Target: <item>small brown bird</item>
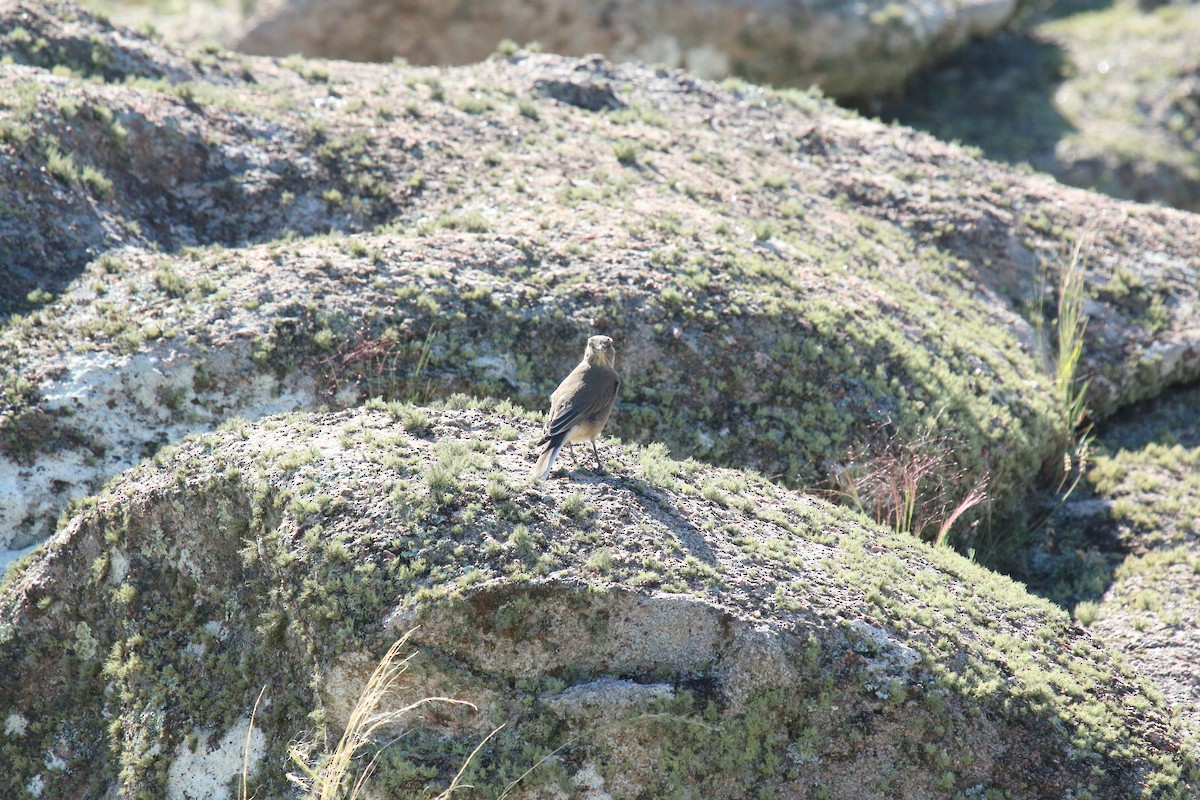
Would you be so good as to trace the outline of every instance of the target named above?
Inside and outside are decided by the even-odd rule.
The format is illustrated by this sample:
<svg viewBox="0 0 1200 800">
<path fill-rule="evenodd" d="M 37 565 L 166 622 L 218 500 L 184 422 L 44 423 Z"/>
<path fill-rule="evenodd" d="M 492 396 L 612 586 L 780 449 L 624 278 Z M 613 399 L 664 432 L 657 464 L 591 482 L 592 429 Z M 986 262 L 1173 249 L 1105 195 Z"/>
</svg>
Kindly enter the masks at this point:
<svg viewBox="0 0 1200 800">
<path fill-rule="evenodd" d="M 614 368 L 615 350 L 611 337 L 597 335 L 589 338 L 583 360 L 561 383 L 551 396 L 551 407 L 545 429 L 546 433 L 537 444 L 544 447 L 532 472 L 534 480 L 544 480 L 549 474 L 557 457 L 564 445 L 587 441 L 591 442 L 596 459 L 598 469 L 602 469 L 595 441 L 606 423 L 614 406 L 620 385 L 620 380 Z"/>
</svg>

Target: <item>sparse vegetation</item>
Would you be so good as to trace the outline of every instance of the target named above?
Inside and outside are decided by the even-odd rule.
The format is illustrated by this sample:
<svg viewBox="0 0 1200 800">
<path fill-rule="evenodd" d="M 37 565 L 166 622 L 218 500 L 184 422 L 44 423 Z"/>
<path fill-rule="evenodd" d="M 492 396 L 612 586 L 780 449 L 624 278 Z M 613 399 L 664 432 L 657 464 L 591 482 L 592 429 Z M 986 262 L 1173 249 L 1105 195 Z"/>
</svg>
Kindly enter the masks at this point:
<svg viewBox="0 0 1200 800">
<path fill-rule="evenodd" d="M 975 479 L 974 484 L 958 463 L 956 451 L 960 446 L 950 435 L 937 435 L 928 429 L 913 441 L 893 437 L 851 461 L 836 475 L 837 496 L 876 521 L 900 533 L 909 533 L 940 546 L 948 544 L 955 524 L 967 515 L 977 523 L 986 512 L 990 500 L 986 477 Z"/>
<path fill-rule="evenodd" d="M 858 753 L 892 752 L 905 781 L 927 769 L 929 793 L 969 791 L 972 769 L 950 732 L 966 712 L 1019 729 L 1031 719 L 1071 744 L 1065 767 L 1095 770 L 1057 795 L 1135 774 L 1168 783 L 1173 762 L 1127 727 L 1130 711 L 1096 687 L 1116 671 L 1133 701 L 1157 708 L 1105 654 L 1069 629 L 1064 615 L 942 548 L 920 547 L 785 489 L 827 486 L 841 464 L 847 496 L 878 519 L 926 540 L 969 548 L 1013 515 L 1046 457 L 1056 458 L 1081 383 L 1053 379 L 1013 313 L 1028 284 L 1027 256 L 1092 212 L 1129 220 L 1096 246 L 1109 279 L 1092 299 L 1126 320 L 1076 354 L 1074 374 L 1100 366 L 1119 403 L 1175 380 L 1137 347 L 1183 331 L 1174 314 L 1194 301 L 1193 234 L 1174 217 L 1074 197 L 922 138 L 842 117 L 812 94 L 740 84 L 685 86 L 680 75 L 606 66 L 604 80 L 554 58 L 496 59 L 461 71 L 281 61 L 304 79 L 215 51 L 198 51 L 178 69 L 204 68 L 195 81 L 46 78 L 28 109 L 15 85 L 5 157 L 38 178 L 0 210 L 5 219 L 35 220 L 48 267 L 63 270 L 12 294 L 19 309 L 2 333 L 3 445 L 16 444 L 23 465 L 49 452 L 91 471 L 65 490 L 46 479 L 37 503 L 97 485 L 114 470 L 154 456 L 93 506 L 71 512 L 89 549 L 79 571 L 103 602 L 72 594 L 91 629 L 68 632 L 70 663 L 39 649 L 30 659 L 104 677 L 79 702 L 109 703 L 88 723 L 105 784 L 162 797 L 171 741 L 158 759 L 139 745 L 156 739 L 154 708 L 169 720 L 202 718 L 218 733 L 244 721 L 263 674 L 281 674 L 286 691 L 271 698 L 262 797 L 272 797 L 288 738 L 327 733 L 315 680 L 373 642 L 391 613 L 463 612 L 448 626 L 513 649 L 514 671 L 563 620 L 581 620 L 580 652 L 610 636 L 622 602 L 686 603 L 688 625 L 707 626 L 704 609 L 722 607 L 734 628 L 753 617 L 768 624 L 853 619 L 882 621 L 882 639 L 847 642 L 835 621 L 797 645 L 797 687 L 749 687 L 733 719 L 693 667 L 631 668 L 634 702 L 660 684 L 672 695 L 635 712 L 666 747 L 646 795 L 720 778 L 770 794 L 776 769 L 814 772 L 846 731 L 829 720 L 881 719 L 853 743 Z M 612 431 L 653 446 L 605 449 L 608 472 L 527 486 L 529 418 L 570 363 L 585 329 L 621 332 L 619 363 L 627 378 Z M 557 760 L 579 674 L 567 663 L 533 679 L 506 675 L 470 688 L 493 704 L 485 716 L 522 722 L 492 738 L 460 778 L 494 795 L 531 763 L 552 787 L 587 757 L 605 777 L 608 741 L 584 739 Z M 491 725 L 464 733 L 444 718 L 380 755 L 380 795 L 415 796 L 446 786 Z M 1097 481 L 1118 487 L 1114 515 L 1138 530 L 1172 513 L 1132 499 L 1164 488 L 1097 460 Z M 270 419 L 160 450 L 160 442 L 214 423 L 219 415 L 324 405 L 335 417 Z M 17 766 L 0 791 L 21 791 L 60 727 L 49 717 L 0 757 Z M 93 369 L 123 388 L 68 415 L 42 403 Z M 863 683 L 892 640 L 918 653 L 917 667 Z M 598 112 L 547 95 L 520 97 L 543 74 L 598 102 Z M 921 720 L 924 739 L 909 751 L 878 740 L 900 720 Z M 1083 552 L 1076 590 L 1102 588 L 1113 568 Z M 1131 595 L 1130 608 L 1182 620 L 1161 595 Z M 163 388 L 142 383 L 132 366 L 197 377 Z M 475 664 L 461 674 L 435 658 L 429 672 L 468 683 L 489 672 Z M 130 418 L 119 437 L 87 423 L 96 412 Z M 49 134 L 58 135 L 61 176 L 43 168 Z M 157 184 L 127 165 L 164 164 Z M 30 601 L 40 614 L 58 613 L 49 592 Z M 137 148 L 121 145 L 117 119 L 136 132 Z M 543 610 L 530 586 L 570 607 Z M 205 631 L 201 620 L 224 620 L 229 633 Z M 451 397 L 461 389 L 511 402 Z M 59 135 L 65 114 L 79 133 Z M 374 396 L 365 410 L 336 411 Z"/>
<path fill-rule="evenodd" d="M 581 494 L 573 492 L 564 499 L 560 508 L 563 514 L 568 517 L 578 520 L 582 520 L 594 514 L 597 510 L 591 506 Z"/>
<path fill-rule="evenodd" d="M 379 732 L 394 729 L 415 711 L 429 704 L 451 704 L 477 708 L 469 702 L 445 697 L 427 697 L 395 709 L 382 709 L 385 699 L 406 671 L 416 653 L 403 654 L 411 631 L 393 643 L 368 679 L 352 710 L 336 747 L 331 752 L 314 759 L 300 748 L 292 748 L 289 753 L 293 762 L 305 773 L 299 780 L 307 800 L 357 800 L 376 766 L 381 752 L 388 743 L 374 743 Z M 377 747 L 373 755 L 355 774 L 352 768 L 361 751 L 372 744 Z M 448 798 L 458 782 L 457 778 L 440 797 Z"/>
<path fill-rule="evenodd" d="M 1049 292 L 1048 282 L 1051 266 L 1045 261 L 1041 262 L 1035 282 L 1034 322 L 1041 342 L 1052 339 L 1055 348 L 1053 352 L 1044 352 L 1043 357 L 1053 375 L 1057 412 L 1062 420 L 1059 435 L 1059 452 L 1049 458 L 1043 470 L 1054 482 L 1054 492 L 1064 499 L 1072 493 L 1085 472 L 1092 439 L 1090 425 L 1084 425 L 1088 415 L 1087 402 L 1088 380 L 1079 376 L 1088 319 L 1083 307 L 1087 298 L 1086 271 L 1089 245 L 1086 238 L 1080 236 L 1070 245 L 1064 244 L 1064 251 L 1055 263 L 1058 281 L 1056 307 L 1050 338 L 1044 334 L 1044 299 Z"/>
<path fill-rule="evenodd" d="M 636 141 L 627 139 L 623 139 L 613 145 L 613 153 L 619 162 L 627 166 L 633 166 L 637 164 L 640 149 Z"/>
<path fill-rule="evenodd" d="M 1057 351 L 1053 358 L 1055 382 L 1059 405 L 1065 423 L 1064 440 L 1074 442 L 1079 438 L 1078 429 L 1083 422 L 1087 412 L 1085 404 L 1088 381 L 1078 376 L 1088 318 L 1084 311 L 1086 296 L 1086 274 L 1088 245 L 1085 239 L 1079 237 L 1070 248 L 1070 254 L 1059 261 L 1059 280 L 1057 307 L 1054 328 Z"/>
<path fill-rule="evenodd" d="M 70 184 L 78 182 L 80 178 L 79 170 L 71 154 L 63 153 L 55 146 L 51 145 L 46 151 L 46 167 L 50 173 L 66 184 Z"/>
<path fill-rule="evenodd" d="M 1099 609 L 1098 603 L 1091 601 L 1082 601 L 1076 605 L 1073 611 L 1073 617 L 1082 626 L 1087 627 L 1093 624 L 1098 617 Z"/>
<path fill-rule="evenodd" d="M 160 289 L 169 295 L 176 298 L 185 296 L 190 288 L 187 282 L 181 275 L 173 263 L 168 260 L 164 259 L 159 261 L 155 277 L 155 283 Z"/>
</svg>

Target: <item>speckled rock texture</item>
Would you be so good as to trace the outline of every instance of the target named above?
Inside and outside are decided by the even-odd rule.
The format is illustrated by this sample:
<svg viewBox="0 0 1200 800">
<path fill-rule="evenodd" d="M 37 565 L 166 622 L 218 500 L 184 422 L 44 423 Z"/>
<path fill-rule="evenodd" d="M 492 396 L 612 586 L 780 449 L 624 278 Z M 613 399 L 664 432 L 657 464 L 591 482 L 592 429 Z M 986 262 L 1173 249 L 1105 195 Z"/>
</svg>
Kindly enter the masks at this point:
<svg viewBox="0 0 1200 800">
<path fill-rule="evenodd" d="M 505 397 L 537 409 L 594 331 L 615 336 L 626 384 L 615 433 L 724 465 L 753 467 L 793 485 L 829 492 L 853 461 L 898 441 L 932 443 L 963 488 L 985 483 L 995 514 L 964 518 L 951 539 L 964 548 L 979 545 L 976 521 L 1006 519 L 1071 438 L 1052 383 L 1052 312 L 1062 240 L 1090 234 L 1088 326 L 1081 375 L 1090 379 L 1090 405 L 1097 416 L 1200 373 L 1195 306 L 1200 227 L 1186 214 L 1113 201 L 985 161 L 928 137 L 858 118 L 806 93 L 700 81 L 684 73 L 521 53 L 469 67 L 444 70 L 289 59 L 278 61 L 200 50 L 185 55 L 63 4 L 8 1 L 0 18 L 0 87 L 8 99 L 0 112 L 0 274 L 6 323 L 0 334 L 0 541 L 15 548 L 47 537 L 63 507 L 168 442 L 235 416 L 253 417 L 290 408 L 342 407 L 376 395 L 409 399 L 461 391 Z"/>
<path fill-rule="evenodd" d="M 1153 401 L 1131 406 L 1097 429 L 1096 452 L 1080 489 L 1049 521 L 1050 538 L 1056 551 L 1076 554 L 1068 561 L 1062 599 L 1075 608 L 1075 618 L 1122 652 L 1169 697 L 1182 716 L 1184 729 L 1200 732 L 1200 613 L 1200 387 L 1194 385 L 1166 393 Z"/>
<path fill-rule="evenodd" d="M 603 54 L 617 61 L 635 60 L 671 68 L 682 67 L 702 78 L 722 78 L 735 74 L 758 82 L 806 87 L 816 85 L 833 96 L 878 94 L 899 88 L 912 73 L 961 47 L 973 37 L 985 37 L 1004 27 L 1022 7 L 1018 0 L 968 0 L 964 2 L 776 2 L 772 0 L 619 0 L 610 3 L 593 0 L 506 0 L 481 4 L 427 1 L 398 4 L 375 0 L 275 0 L 260 3 L 233 46 L 244 52 L 282 57 L 299 52 L 306 56 L 387 62 L 398 56 L 418 64 L 465 64 L 485 59 L 502 39 L 538 43 L 547 51 L 568 55 Z"/>
<path fill-rule="evenodd" d="M 187 797 L 190 784 L 229 798 L 239 791 L 243 751 L 251 765 L 247 790 L 262 799 L 291 796 L 287 751 L 296 742 L 313 762 L 331 749 L 374 663 L 392 640 L 409 630 L 413 661 L 384 703 L 385 710 L 435 695 L 470 702 L 467 706 L 428 705 L 380 732 L 376 745 L 389 741 L 368 784 L 372 797 L 407 797 L 444 789 L 478 743 L 499 728 L 470 762 L 464 779 L 479 797 L 627 797 L 786 798 L 1189 797 L 1198 764 L 1165 714 L 1160 696 L 1055 606 L 949 551 L 873 527 L 864 518 L 742 473 L 670 460 L 661 446 L 606 445 L 603 472 L 563 467 L 546 483 L 527 482 L 538 422 L 503 405 L 461 399 L 439 408 L 380 403 L 336 414 L 294 415 L 241 424 L 171 447 L 84 503 L 40 553 L 22 563 L 0 591 L 0 672 L 20 678 L 0 683 L 4 797 Z M 249 718 L 261 686 L 265 690 L 251 729 Z"/>
<path fill-rule="evenodd" d="M 262 796 L 283 795 L 289 741 L 318 759 L 331 746 L 366 675 L 390 642 L 419 622 L 405 695 L 463 695 L 483 712 L 440 706 L 381 761 L 380 797 L 444 788 L 484 735 L 511 719 L 472 770 L 493 796 L 539 761 L 527 796 L 670 796 L 663 786 L 705 786 L 708 796 L 741 796 L 748 784 L 796 797 L 983 796 L 1000 785 L 1016 796 L 1187 796 L 1195 732 L 1190 550 L 1189 453 L 1156 440 L 1149 478 L 1106 451 L 1068 507 L 1115 512 L 1106 551 L 1044 525 L 1046 575 L 1072 574 L 1060 598 L 1089 632 L 1003 578 L 780 487 L 827 496 L 861 463 L 934 464 L 935 524 L 980 485 L 989 499 L 953 521 L 948 540 L 990 564 L 1004 545 L 1020 553 L 1042 507 L 1029 499 L 1078 469 L 1075 432 L 1053 377 L 1063 246 L 1089 240 L 1083 297 L 1088 321 L 1080 370 L 1096 421 L 1200 376 L 1196 305 L 1200 234 L 1194 215 L 1113 200 L 981 159 L 976 152 L 854 116 L 810 93 L 704 81 L 683 72 L 519 52 L 454 69 L 245 57 L 206 47 L 186 52 L 101 21 L 67 3 L 4 0 L 0 15 L 0 562 L 59 531 L 49 546 L 12 569 L 0 629 L 0 673 L 19 676 L 0 705 L 8 793 L 98 798 L 114 787 L 184 800 L 189 786 L 230 788 L 246 743 Z M 541 409 L 592 333 L 612 334 L 625 387 L 605 437 L 640 443 L 607 452 L 608 479 L 584 472 L 536 490 L 520 482 L 535 427 L 518 409 Z M 247 424 L 280 411 L 357 408 L 370 397 L 426 403 L 459 391 L 494 401 L 433 411 L 403 406 Z M 1168 699 L 1146 689 L 1098 638 L 1118 644 Z M 772 480 L 669 461 L 667 452 Z M 264 683 L 270 688 L 253 729 L 247 711 Z M 1160 566 L 1173 592 L 1155 597 Z"/>
<path fill-rule="evenodd" d="M 875 110 L 938 136 L 980 146 L 989 157 L 1014 163 L 1026 162 L 1068 184 L 1095 189 L 1118 197 L 1200 211 L 1200 6 L 1194 3 L 1140 3 L 1130 0 L 1100 4 L 1079 0 L 1063 0 L 1026 19 L 1018 28 L 969 45 L 952 58 L 913 81 L 904 98 L 895 95 Z"/>
</svg>

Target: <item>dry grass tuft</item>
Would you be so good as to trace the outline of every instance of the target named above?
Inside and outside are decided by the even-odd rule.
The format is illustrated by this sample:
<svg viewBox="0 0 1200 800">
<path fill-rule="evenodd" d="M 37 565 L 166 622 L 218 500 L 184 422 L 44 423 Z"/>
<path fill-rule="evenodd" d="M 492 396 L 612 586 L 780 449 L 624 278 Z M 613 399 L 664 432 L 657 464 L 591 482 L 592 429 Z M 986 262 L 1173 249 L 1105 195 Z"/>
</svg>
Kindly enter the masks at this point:
<svg viewBox="0 0 1200 800">
<path fill-rule="evenodd" d="M 299 785 L 308 800 L 355 800 L 374 770 L 383 747 L 379 748 L 367 764 L 353 778 L 351 769 L 360 751 L 371 743 L 380 730 L 394 725 L 417 708 L 432 703 L 444 703 L 467 706 L 477 710 L 473 703 L 444 697 L 428 697 L 397 709 L 380 711 L 381 704 L 415 656 L 415 652 L 402 657 L 401 653 L 413 631 L 409 631 L 391 646 L 368 680 L 353 710 L 336 748 L 313 763 L 296 747 L 290 751 L 291 759 L 302 769 L 303 775 L 289 775 Z M 464 773 L 471 760 L 487 740 L 486 738 L 466 762 L 450 786 L 436 800 L 444 800 L 457 789 Z"/>
<path fill-rule="evenodd" d="M 909 533 L 940 546 L 947 544 L 953 527 L 967 512 L 990 503 L 986 475 L 964 490 L 967 474 L 956 461 L 954 443 L 950 437 L 926 430 L 912 441 L 892 435 L 876 448 L 864 450 L 861 456 L 835 474 L 836 492 L 839 498 L 871 517 L 877 522 L 901 533 Z"/>
</svg>

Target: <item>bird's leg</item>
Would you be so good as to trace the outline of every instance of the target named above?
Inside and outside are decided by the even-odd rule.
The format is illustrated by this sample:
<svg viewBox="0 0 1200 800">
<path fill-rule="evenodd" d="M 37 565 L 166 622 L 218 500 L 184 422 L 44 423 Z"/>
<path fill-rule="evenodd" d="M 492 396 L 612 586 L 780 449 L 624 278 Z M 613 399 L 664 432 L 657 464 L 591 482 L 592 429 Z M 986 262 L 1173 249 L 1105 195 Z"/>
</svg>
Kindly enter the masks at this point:
<svg viewBox="0 0 1200 800">
<path fill-rule="evenodd" d="M 601 462 L 597 447 L 595 440 L 591 442 L 596 460 L 597 468 L 598 472 L 604 472 Z"/>
</svg>

